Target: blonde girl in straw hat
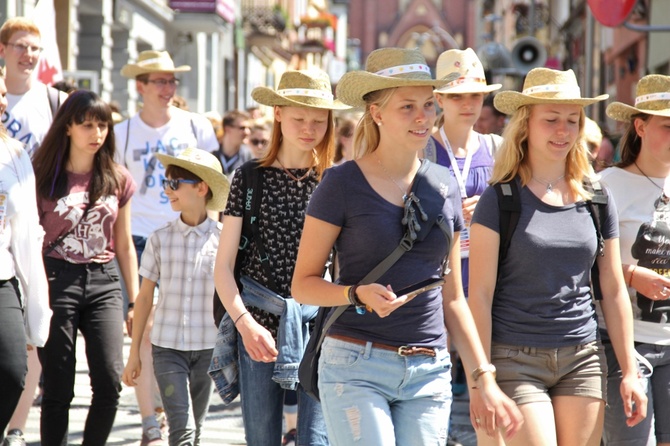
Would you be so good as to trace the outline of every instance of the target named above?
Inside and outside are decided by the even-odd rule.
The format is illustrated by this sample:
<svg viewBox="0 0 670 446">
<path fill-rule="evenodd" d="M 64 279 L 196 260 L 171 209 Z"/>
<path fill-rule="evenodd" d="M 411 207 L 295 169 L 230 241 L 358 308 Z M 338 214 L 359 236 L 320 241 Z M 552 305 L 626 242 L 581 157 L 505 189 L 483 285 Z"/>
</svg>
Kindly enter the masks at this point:
<svg viewBox="0 0 670 446">
<path fill-rule="evenodd" d="M 372 52 L 367 59 L 366 70 L 348 73 L 338 83 L 338 98 L 349 105 L 366 107 L 356 131 L 353 145 L 358 158 L 328 170 L 309 206 L 293 280 L 292 293 L 299 302 L 330 307 L 352 304 L 332 325 L 323 343 L 319 367 L 319 389 L 330 442 L 334 445 L 426 445 L 445 444 L 451 403 L 449 358 L 445 322 L 468 370 L 476 372 L 472 383 L 480 397 L 472 408 L 473 418 L 485 424 L 492 434 L 500 427 L 512 436 L 522 422 L 514 405 L 498 388 L 477 336 L 461 287 L 458 233 L 462 227 L 460 195 L 447 169 L 418 158 L 430 135 L 436 115 L 432 89 L 447 82 L 432 79 L 424 58 L 418 50 L 384 48 Z M 444 220 L 444 231 L 436 225 L 428 226 L 427 236 L 401 257 L 374 283 L 362 285 L 361 280 L 399 244 L 416 209 L 412 182 L 429 169 L 438 170 L 441 183 L 431 191 L 443 196 L 439 203 Z M 323 265 L 334 245 L 337 249 L 340 275 L 336 285 L 321 278 Z M 431 289 L 414 297 L 401 293 L 401 288 L 426 279 L 443 278 L 447 281 L 444 286 Z M 443 276 L 442 263 L 447 257 L 451 268 Z"/>
<path fill-rule="evenodd" d="M 491 183 L 514 182 L 521 205 L 521 213 L 505 257 L 498 265 L 500 213 L 496 191 L 491 187 L 483 193 L 474 212 L 471 234 L 469 303 L 486 349 L 498 371 L 497 379 L 501 389 L 516 401 L 526 421 L 516 437 L 507 441 L 507 445 L 599 445 L 601 436 L 606 394 L 606 361 L 599 337 L 589 278 L 593 262 L 598 261 L 605 319 L 613 329 L 611 337 L 624 377 L 620 390 L 633 425 L 645 417 L 646 399 L 638 383 L 633 347 L 631 306 L 626 294 L 620 263 L 616 208 L 610 199 L 600 224 L 604 243 L 603 256 L 598 255 L 598 242 L 594 224 L 586 203 L 590 195 L 581 183 L 594 176 L 583 141 L 584 107 L 608 97 L 583 98 L 573 72 L 538 68 L 528 73 L 522 92 L 504 91 L 495 96 L 495 107 L 512 117 L 504 134 L 504 141 L 496 159 Z M 478 445 L 503 444 L 502 437 L 493 442 L 478 429 Z"/>
<path fill-rule="evenodd" d="M 609 187 L 611 195 L 616 201 L 619 214 L 621 265 L 635 310 L 634 333 L 636 351 L 645 360 L 640 360 L 642 380 L 649 398 L 648 416 L 642 423 L 631 427 L 631 420 L 623 409 L 617 389 L 622 377 L 611 347 L 605 343 L 609 366 L 608 393 L 608 405 L 605 416 L 604 445 L 623 444 L 645 446 L 649 444 L 670 445 L 670 341 L 670 260 L 666 240 L 670 239 L 670 90 L 670 77 L 662 75 L 647 75 L 638 82 L 634 107 L 619 102 L 611 103 L 607 109 L 608 116 L 627 125 L 621 144 L 621 163 L 602 172 L 602 182 Z"/>
<path fill-rule="evenodd" d="M 261 246 L 251 237 L 239 273 L 256 281 L 260 290 L 264 287 L 284 297 L 288 306 L 291 300 L 290 284 L 307 204 L 325 169 L 330 165 L 334 148 L 334 126 L 332 110 L 349 108 L 334 100 L 328 75 L 320 70 L 307 71 L 287 71 L 282 76 L 277 89 L 258 87 L 252 91 L 252 97 L 259 103 L 273 107 L 274 121 L 272 136 L 264 156 L 252 166 L 259 178 L 259 186 L 246 184 L 243 172 L 251 161 L 239 168 L 234 175 L 227 206 L 224 212 L 223 225 L 215 269 L 215 281 L 218 294 L 238 333 L 240 394 L 247 446 L 262 446 L 278 444 L 282 441 L 282 407 L 285 389 L 296 390 L 297 373 L 289 379 L 288 386 L 284 387 L 272 380 L 276 367 L 282 367 L 284 350 L 293 346 L 292 356 L 302 357 L 301 332 L 284 333 L 290 342 L 282 346 L 278 333 L 290 320 L 245 301 L 236 282 L 235 266 L 242 235 L 245 207 L 251 204 L 247 188 L 254 188 L 252 193 L 261 203 L 257 222 Z M 297 445 L 328 445 L 319 404 L 298 388 L 298 410 Z M 308 321 L 294 321 L 293 326 L 305 328 Z M 262 264 L 259 253 L 263 251 L 267 262 Z"/>
</svg>

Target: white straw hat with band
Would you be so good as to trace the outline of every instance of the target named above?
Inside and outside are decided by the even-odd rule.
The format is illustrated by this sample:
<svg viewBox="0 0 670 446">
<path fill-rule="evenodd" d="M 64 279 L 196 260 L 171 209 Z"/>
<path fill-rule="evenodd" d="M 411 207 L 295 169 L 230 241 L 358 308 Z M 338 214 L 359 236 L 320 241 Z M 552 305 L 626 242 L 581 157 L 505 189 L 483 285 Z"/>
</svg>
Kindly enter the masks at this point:
<svg viewBox="0 0 670 446">
<path fill-rule="evenodd" d="M 167 168 L 171 164 L 185 169 L 197 176 L 207 184 L 212 193 L 212 197 L 207 203 L 207 209 L 217 211 L 221 211 L 225 209 L 227 199 L 230 188 L 230 183 L 222 171 L 221 163 L 216 156 L 207 151 L 195 148 L 185 148 L 179 155 L 174 156 L 158 153 L 155 154 L 156 158 Z"/>
<path fill-rule="evenodd" d="M 560 71 L 547 68 L 535 68 L 528 73 L 525 79 L 522 92 L 510 91 L 503 91 L 496 94 L 494 101 L 495 108 L 505 114 L 513 114 L 520 106 L 539 104 L 573 104 L 585 106 L 607 99 L 609 95 L 605 94 L 592 98 L 585 98 L 581 96 L 581 90 L 577 82 L 575 74 L 572 70 Z"/>
<path fill-rule="evenodd" d="M 366 103 L 364 97 L 371 92 L 389 88 L 419 86 L 441 87 L 457 78 L 458 74 L 456 72 L 442 80 L 433 79 L 429 68 L 422 53 L 416 49 L 390 48 L 382 48 L 371 52 L 367 59 L 365 71 L 354 71 L 346 73 L 339 81 L 337 87 L 337 94 L 340 101 L 355 107 L 364 107 Z"/>
<path fill-rule="evenodd" d="M 164 51 L 147 50 L 140 53 L 137 62 L 133 64 L 126 64 L 121 70 L 121 75 L 127 78 L 133 79 L 140 75 L 157 72 L 168 72 L 172 73 L 181 72 L 186 72 L 191 70 L 191 66 L 185 65 L 175 67 L 174 63 L 168 52 Z"/>
<path fill-rule="evenodd" d="M 470 47 L 464 50 L 453 49 L 443 52 L 438 58 L 436 68 L 436 78 L 440 79 L 452 76 L 455 71 L 459 74 L 458 78 L 435 90 L 436 93 L 447 94 L 482 93 L 489 93 L 501 88 L 502 84 L 494 84 L 488 85 L 485 76 L 484 68 L 476 54 Z"/>
<path fill-rule="evenodd" d="M 324 109 L 337 110 L 349 109 L 350 107 L 334 99 L 329 76 L 324 71 L 317 69 L 290 71 L 283 72 L 277 90 L 266 87 L 257 87 L 253 89 L 251 96 L 258 103 L 269 106 L 286 106 L 309 107 Z"/>
<path fill-rule="evenodd" d="M 644 114 L 670 117 L 670 77 L 663 75 L 653 74 L 646 76 L 639 80 L 636 89 L 635 105 L 631 106 L 620 102 L 614 102 L 609 105 L 606 110 L 606 114 L 611 118 L 618 121 L 629 121 L 631 117 L 637 114 Z"/>
</svg>

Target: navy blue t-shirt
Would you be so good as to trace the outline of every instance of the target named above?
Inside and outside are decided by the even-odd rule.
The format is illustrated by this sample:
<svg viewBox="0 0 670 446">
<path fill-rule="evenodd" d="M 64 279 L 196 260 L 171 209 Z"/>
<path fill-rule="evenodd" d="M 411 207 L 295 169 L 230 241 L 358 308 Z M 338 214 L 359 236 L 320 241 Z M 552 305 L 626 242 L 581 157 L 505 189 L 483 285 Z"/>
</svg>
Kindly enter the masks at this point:
<svg viewBox="0 0 670 446">
<path fill-rule="evenodd" d="M 336 241 L 340 275 L 338 281 L 343 284 L 356 284 L 362 279 L 397 247 L 404 234 L 404 228 L 402 224 L 403 208 L 387 201 L 372 188 L 354 160 L 327 170 L 312 196 L 307 209 L 307 215 L 340 227 L 341 231 Z M 328 333 L 350 336 L 354 338 L 396 346 L 409 345 L 445 348 L 446 344 L 441 289 L 436 288 L 418 296 L 383 319 L 369 312 L 359 316 L 351 306 L 334 324 Z M 448 256 L 447 238 L 439 227 L 434 225 L 424 241 L 415 243 L 413 248 L 402 256 L 377 282 L 397 290 L 425 279 L 440 277 L 442 261 Z M 444 185 L 447 195 L 442 212 L 452 231 L 460 231 L 463 226 L 460 197 L 456 184 L 446 167 L 434 166 L 444 170 Z"/>
<path fill-rule="evenodd" d="M 519 185 L 521 204 L 521 213 L 506 256 L 501 265 L 492 303 L 492 340 L 501 343 L 524 346 L 553 348 L 584 344 L 597 339 L 597 321 L 593 301 L 590 295 L 590 271 L 596 257 L 597 243 L 596 229 L 586 203 L 582 201 L 564 206 L 553 206 L 545 203 L 528 189 Z M 494 187 L 488 187 L 481 196 L 474 213 L 472 224 L 481 224 L 499 233 L 499 215 L 498 198 Z M 618 238 L 618 219 L 614 201 L 610 196 L 607 207 L 607 218 L 600 222 L 603 239 Z M 498 252 L 491 252 L 496 258 Z"/>
</svg>

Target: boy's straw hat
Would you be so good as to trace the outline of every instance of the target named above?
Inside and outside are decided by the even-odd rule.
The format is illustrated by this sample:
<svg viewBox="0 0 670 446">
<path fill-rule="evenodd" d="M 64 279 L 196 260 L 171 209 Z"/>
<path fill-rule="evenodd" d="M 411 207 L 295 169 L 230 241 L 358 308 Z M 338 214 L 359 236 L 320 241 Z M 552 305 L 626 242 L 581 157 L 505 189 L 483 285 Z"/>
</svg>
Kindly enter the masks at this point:
<svg viewBox="0 0 670 446">
<path fill-rule="evenodd" d="M 287 106 L 308 107 L 333 110 L 348 109 L 349 107 L 334 99 L 329 76 L 324 71 L 317 69 L 310 70 L 286 71 L 281 78 L 277 90 L 266 87 L 257 87 L 253 89 L 251 96 L 258 103 L 270 106 Z"/>
<path fill-rule="evenodd" d="M 629 121 L 634 114 L 644 114 L 670 117 L 670 77 L 663 75 L 654 74 L 646 76 L 639 80 L 636 89 L 635 107 L 619 102 L 614 102 L 607 107 L 606 114 L 611 118 L 618 121 Z"/>
<path fill-rule="evenodd" d="M 355 107 L 362 107 L 366 105 L 364 98 L 368 93 L 389 88 L 403 87 L 422 86 L 441 87 L 458 77 L 458 73 L 454 73 L 441 80 L 433 79 L 429 68 L 422 53 L 418 49 L 382 48 L 371 52 L 367 59 L 365 71 L 360 70 L 347 73 L 339 80 L 337 87 L 337 94 L 340 101 Z"/>
<path fill-rule="evenodd" d="M 573 70 L 561 71 L 545 68 L 535 68 L 528 73 L 524 82 L 522 93 L 511 91 L 504 91 L 497 93 L 494 99 L 494 106 L 504 114 L 513 114 L 520 106 L 538 104 L 573 104 L 585 106 L 607 99 L 609 95 L 605 94 L 592 98 L 583 98 Z"/>
<path fill-rule="evenodd" d="M 454 49 L 443 52 L 439 57 L 437 61 L 436 72 L 436 78 L 441 79 L 445 77 L 450 76 L 455 72 L 459 74 L 458 78 L 435 90 L 436 93 L 447 94 L 478 93 L 489 93 L 501 88 L 502 84 L 495 84 L 487 85 L 484 69 L 476 53 L 470 48 L 463 50 Z"/>
<path fill-rule="evenodd" d="M 203 150 L 195 148 L 187 148 L 178 155 L 174 156 L 158 153 L 154 154 L 166 169 L 170 165 L 174 165 L 183 168 L 196 175 L 206 183 L 212 192 L 212 197 L 207 203 L 207 209 L 217 211 L 221 211 L 225 208 L 230 186 L 229 181 L 223 173 L 220 162 L 215 155 Z"/>
<path fill-rule="evenodd" d="M 174 63 L 168 52 L 164 51 L 147 50 L 143 51 L 139 54 L 137 62 L 133 64 L 126 64 L 121 70 L 121 75 L 125 77 L 134 79 L 138 76 L 144 74 L 158 72 L 169 72 L 173 73 L 190 71 L 192 67 L 185 65 L 175 67 Z"/>
</svg>

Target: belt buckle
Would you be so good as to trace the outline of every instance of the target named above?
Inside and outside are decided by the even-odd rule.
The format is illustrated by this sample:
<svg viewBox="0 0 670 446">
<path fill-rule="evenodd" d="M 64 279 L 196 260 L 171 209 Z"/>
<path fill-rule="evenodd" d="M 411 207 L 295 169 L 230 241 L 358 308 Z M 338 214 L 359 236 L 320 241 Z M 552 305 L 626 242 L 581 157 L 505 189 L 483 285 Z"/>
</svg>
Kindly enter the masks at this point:
<svg viewBox="0 0 670 446">
<path fill-rule="evenodd" d="M 399 346 L 397 350 L 397 354 L 400 356 L 409 356 L 413 354 L 413 347 L 405 346 Z"/>
</svg>

